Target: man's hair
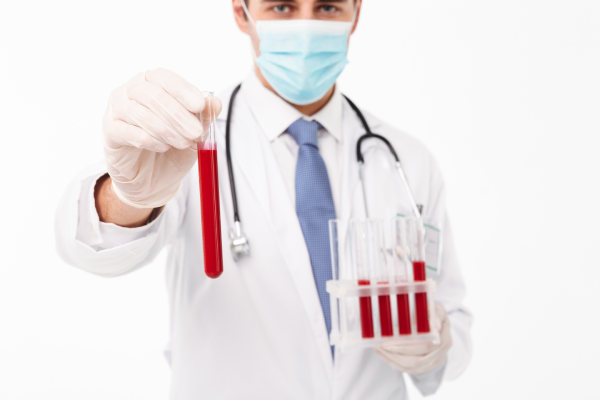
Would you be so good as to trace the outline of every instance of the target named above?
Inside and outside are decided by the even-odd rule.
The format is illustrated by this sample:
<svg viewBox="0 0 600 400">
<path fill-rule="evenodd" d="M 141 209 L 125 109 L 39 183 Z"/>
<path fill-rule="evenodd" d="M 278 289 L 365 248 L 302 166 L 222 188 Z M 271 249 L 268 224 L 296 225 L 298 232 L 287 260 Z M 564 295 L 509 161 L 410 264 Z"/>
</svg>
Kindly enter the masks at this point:
<svg viewBox="0 0 600 400">
<path fill-rule="evenodd" d="M 246 3 L 246 7 L 248 5 L 249 1 L 250 0 L 242 0 Z M 354 0 L 354 3 L 358 2 L 356 1 L 358 0 Z"/>
</svg>

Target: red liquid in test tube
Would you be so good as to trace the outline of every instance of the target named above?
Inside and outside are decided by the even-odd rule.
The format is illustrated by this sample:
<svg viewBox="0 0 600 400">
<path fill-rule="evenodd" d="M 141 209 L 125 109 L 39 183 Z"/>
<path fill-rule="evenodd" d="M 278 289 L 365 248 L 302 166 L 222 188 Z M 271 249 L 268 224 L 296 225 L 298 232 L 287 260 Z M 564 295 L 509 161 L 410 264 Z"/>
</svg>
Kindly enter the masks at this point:
<svg viewBox="0 0 600 400">
<path fill-rule="evenodd" d="M 362 338 L 374 338 L 373 318 L 371 296 L 359 297 L 361 325 Z M 358 284 L 362 286 L 366 286 L 370 285 L 370 280 L 358 280 Z"/>
<path fill-rule="evenodd" d="M 410 310 L 409 299 L 408 294 L 398 294 L 397 297 L 398 321 L 399 321 L 399 331 L 400 335 L 410 335 L 412 331 L 411 325 L 410 314 Z"/>
<path fill-rule="evenodd" d="M 201 204 L 204 265 L 206 275 L 213 279 L 219 277 L 223 271 L 222 250 L 219 200 L 217 158 L 217 149 L 212 150 L 198 150 L 198 163 L 200 182 L 200 190 Z"/>
<path fill-rule="evenodd" d="M 199 178 L 202 227 L 203 250 L 205 274 L 210 278 L 218 278 L 223 272 L 222 250 L 220 216 L 217 157 L 217 151 L 214 124 L 213 94 L 209 92 L 204 92 L 205 98 L 207 102 L 205 111 L 200 116 L 203 128 L 208 131 L 208 136 L 205 142 L 197 144 Z"/>
<path fill-rule="evenodd" d="M 417 333 L 426 333 L 430 332 L 428 309 L 428 304 L 427 293 L 422 292 L 420 293 L 415 293 L 415 307 L 417 326 Z M 425 265 L 425 261 L 413 261 L 413 271 L 414 281 L 426 281 Z"/>
<path fill-rule="evenodd" d="M 399 281 L 406 281 L 406 277 L 408 273 L 406 270 L 406 266 L 408 262 L 406 258 L 407 252 L 404 244 L 406 232 L 406 226 L 404 221 L 397 221 L 395 226 L 396 232 L 396 241 L 395 252 L 398 258 L 398 276 Z M 401 294 L 397 294 L 397 303 L 398 325 L 400 335 L 410 335 L 412 332 L 409 297 L 408 293 L 403 293 Z"/>
<path fill-rule="evenodd" d="M 390 297 L 389 295 L 382 295 L 378 296 L 379 312 L 380 316 L 381 336 L 393 336 L 393 328 Z M 381 284 L 386 284 L 389 282 L 378 282 Z"/>
</svg>

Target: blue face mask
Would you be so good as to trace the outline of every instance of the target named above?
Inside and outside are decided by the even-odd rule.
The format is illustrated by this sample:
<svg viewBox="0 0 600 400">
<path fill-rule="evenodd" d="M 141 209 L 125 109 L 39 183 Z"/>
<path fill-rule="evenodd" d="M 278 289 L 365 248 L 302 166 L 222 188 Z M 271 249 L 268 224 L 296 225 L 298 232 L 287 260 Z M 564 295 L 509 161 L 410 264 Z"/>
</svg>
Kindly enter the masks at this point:
<svg viewBox="0 0 600 400">
<path fill-rule="evenodd" d="M 333 85 L 348 62 L 346 57 L 348 37 L 354 22 L 323 21 L 319 20 L 268 20 L 266 21 L 257 21 L 255 25 L 260 42 L 260 49 L 261 55 L 256 59 L 256 63 L 265 79 L 280 96 L 292 104 L 301 105 L 309 104 L 321 99 Z M 248 18 L 252 21 L 246 8 L 243 2 Z"/>
</svg>

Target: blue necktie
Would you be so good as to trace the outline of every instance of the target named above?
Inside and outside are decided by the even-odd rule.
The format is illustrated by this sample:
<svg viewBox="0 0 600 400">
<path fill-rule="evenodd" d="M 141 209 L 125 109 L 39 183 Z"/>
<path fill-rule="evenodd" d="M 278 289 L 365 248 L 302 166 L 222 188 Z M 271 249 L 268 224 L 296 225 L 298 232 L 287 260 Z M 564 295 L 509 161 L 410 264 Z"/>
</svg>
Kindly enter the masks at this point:
<svg viewBox="0 0 600 400">
<path fill-rule="evenodd" d="M 316 121 L 307 121 L 303 119 L 298 119 L 286 130 L 295 140 L 299 147 L 295 178 L 296 211 L 309 253 L 312 269 L 328 333 L 331 331 L 331 320 L 329 295 L 326 291 L 326 281 L 332 279 L 332 270 L 328 221 L 336 217 L 331 188 L 326 167 L 318 149 L 318 130 L 323 127 Z"/>
</svg>

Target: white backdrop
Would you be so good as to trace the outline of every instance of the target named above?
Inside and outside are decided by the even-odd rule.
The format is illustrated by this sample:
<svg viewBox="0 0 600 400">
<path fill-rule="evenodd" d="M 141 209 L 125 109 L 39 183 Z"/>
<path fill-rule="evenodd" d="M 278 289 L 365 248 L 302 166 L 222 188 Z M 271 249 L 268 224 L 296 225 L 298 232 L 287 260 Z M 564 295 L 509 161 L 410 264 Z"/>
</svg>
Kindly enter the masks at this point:
<svg viewBox="0 0 600 400">
<path fill-rule="evenodd" d="M 468 292 L 467 303 L 475 315 L 473 361 L 461 379 L 443 384 L 437 399 L 592 399 L 600 396 L 596 381 L 600 353 L 598 317 L 600 272 L 597 249 L 600 223 L 598 176 L 600 169 L 600 3 L 596 0 L 409 1 L 365 0 L 360 26 L 351 41 L 350 63 L 340 79 L 341 88 L 362 107 L 421 139 L 437 157 L 447 180 L 449 206 Z M 140 71 L 161 66 L 175 71 L 203 90 L 221 90 L 243 79 L 252 64 L 248 40 L 235 27 L 228 0 L 166 0 L 38 1 L 4 1 L 0 7 L 1 224 L 0 281 L 0 399 L 167 399 L 170 372 L 161 352 L 167 339 L 168 317 L 163 275 L 164 255 L 150 266 L 122 278 L 104 279 L 83 273 L 63 263 L 54 252 L 53 214 L 64 187 L 79 169 L 101 158 L 101 117 L 110 91 Z M 412 398 L 421 398 L 411 386 Z"/>
</svg>

